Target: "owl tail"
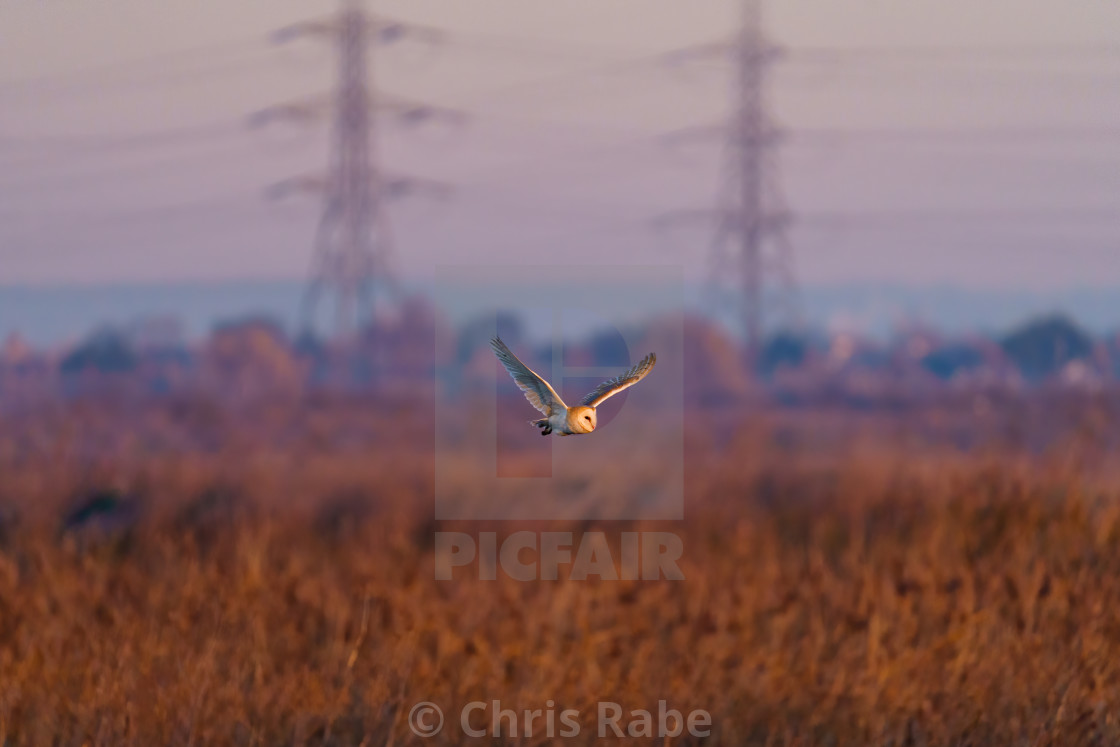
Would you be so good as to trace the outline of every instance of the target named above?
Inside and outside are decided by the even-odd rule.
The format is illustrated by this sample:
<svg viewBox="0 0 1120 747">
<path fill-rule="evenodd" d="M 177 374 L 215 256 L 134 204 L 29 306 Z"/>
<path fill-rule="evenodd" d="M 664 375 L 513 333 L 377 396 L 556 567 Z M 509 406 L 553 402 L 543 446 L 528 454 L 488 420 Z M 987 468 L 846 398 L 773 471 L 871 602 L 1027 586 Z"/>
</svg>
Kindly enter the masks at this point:
<svg viewBox="0 0 1120 747">
<path fill-rule="evenodd" d="M 549 435 L 552 431 L 547 418 L 538 420 L 529 421 L 530 424 L 542 429 L 541 435 L 544 436 Z"/>
</svg>

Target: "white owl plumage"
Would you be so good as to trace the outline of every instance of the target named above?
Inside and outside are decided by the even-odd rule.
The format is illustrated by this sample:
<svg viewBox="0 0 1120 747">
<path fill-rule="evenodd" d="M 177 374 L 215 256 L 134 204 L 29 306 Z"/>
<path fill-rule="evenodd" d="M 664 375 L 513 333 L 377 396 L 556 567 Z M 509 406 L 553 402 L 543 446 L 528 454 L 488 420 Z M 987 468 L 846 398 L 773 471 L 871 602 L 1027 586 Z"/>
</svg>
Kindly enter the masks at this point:
<svg viewBox="0 0 1120 747">
<path fill-rule="evenodd" d="M 519 360 L 499 337 L 495 337 L 490 344 L 499 360 L 533 407 L 543 414 L 545 418 L 529 422 L 542 429 L 541 436 L 555 432 L 562 436 L 585 434 L 594 431 L 597 426 L 597 406 L 610 397 L 634 385 L 648 374 L 656 362 L 656 355 L 652 352 L 620 376 L 605 381 L 582 399 L 580 404 L 572 407 L 567 406 L 549 383 Z"/>
</svg>

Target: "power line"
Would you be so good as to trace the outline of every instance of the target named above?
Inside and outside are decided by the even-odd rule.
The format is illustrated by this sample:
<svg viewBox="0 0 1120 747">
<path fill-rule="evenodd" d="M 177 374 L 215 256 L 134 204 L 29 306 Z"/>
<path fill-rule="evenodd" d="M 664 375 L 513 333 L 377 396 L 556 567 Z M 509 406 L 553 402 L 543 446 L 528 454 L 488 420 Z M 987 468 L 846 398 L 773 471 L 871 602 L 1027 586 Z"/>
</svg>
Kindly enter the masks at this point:
<svg viewBox="0 0 1120 747">
<path fill-rule="evenodd" d="M 1112 42 L 1086 43 L 1026 43 L 1022 44 L 868 45 L 835 46 L 823 45 L 789 45 L 782 50 L 785 63 L 809 62 L 833 65 L 838 64 L 920 62 L 934 62 L 939 64 L 949 61 L 971 62 L 988 60 L 1037 62 L 1041 60 L 1120 61 L 1120 44 Z M 663 60 L 676 63 L 709 60 L 730 60 L 735 56 L 736 41 L 715 42 L 670 51 L 662 55 Z"/>
<path fill-rule="evenodd" d="M 912 126 L 904 127 L 878 126 L 855 128 L 802 128 L 792 131 L 791 137 L 796 140 L 859 140 L 872 143 L 927 141 L 932 142 L 982 142 L 987 145 L 1010 145 L 1061 140 L 1076 142 L 1107 140 L 1120 140 L 1120 125 L 1103 125 L 1069 126 L 1062 125 L 945 127 L 928 127 Z"/>
<path fill-rule="evenodd" d="M 1120 45 L 1112 42 L 1082 43 L 1036 43 L 973 45 L 968 44 L 946 45 L 879 45 L 847 46 L 803 45 L 791 48 L 790 55 L 793 59 L 813 60 L 829 64 L 866 60 L 890 62 L 928 60 L 932 61 L 991 59 L 1002 60 L 1027 58 L 1034 62 L 1043 59 L 1100 59 L 1120 61 Z"/>
<path fill-rule="evenodd" d="M 57 91 L 66 93 L 98 82 L 104 85 L 108 78 L 122 84 L 132 84 L 138 81 L 155 79 L 164 80 L 167 75 L 211 74 L 240 64 L 266 50 L 256 38 L 232 39 L 141 56 L 94 66 L 84 66 L 79 69 L 28 77 L 0 79 L 0 93 Z"/>
<path fill-rule="evenodd" d="M 1120 216 L 1115 209 L 1103 207 L 1068 208 L 1039 207 L 1034 209 L 1017 207 L 1004 209 L 981 208 L 859 210 L 812 211 L 799 213 L 798 225 L 819 230 L 838 231 L 860 228 L 891 228 L 912 229 L 919 226 L 943 227 L 964 224 L 995 224 L 1003 226 L 1028 225 L 1035 229 L 1040 224 L 1063 225 L 1081 225 L 1098 224 L 1120 228 Z"/>
<path fill-rule="evenodd" d="M 650 60 L 657 59 L 654 51 L 632 50 L 622 50 L 618 48 L 550 38 L 516 36 L 486 31 L 461 31 L 444 32 L 442 42 L 459 48 L 498 54 L 529 55 L 537 58 L 552 57 L 585 61 L 590 57 L 599 57 L 609 60 L 625 61 L 639 56 Z"/>
<path fill-rule="evenodd" d="M 138 148 L 160 147 L 188 143 L 205 142 L 241 132 L 235 122 L 216 121 L 195 125 L 185 125 L 160 129 L 115 133 L 102 133 L 15 135 L 0 134 L 0 148 L 41 148 L 56 152 L 60 150 L 92 150 L 100 153 Z"/>
<path fill-rule="evenodd" d="M 1011 146 L 1058 141 L 1078 142 L 1120 140 L 1120 125 L 1105 125 L 1076 126 L 1054 125 L 944 126 L 851 126 L 786 128 L 784 132 L 788 144 L 823 142 L 827 143 L 857 141 L 865 145 L 887 145 L 901 142 L 911 146 L 917 142 L 944 143 L 979 143 L 988 146 Z M 682 145 L 694 141 L 705 141 L 716 135 L 727 137 L 730 127 L 724 123 L 683 128 L 669 133 L 661 139 L 667 145 Z"/>
</svg>

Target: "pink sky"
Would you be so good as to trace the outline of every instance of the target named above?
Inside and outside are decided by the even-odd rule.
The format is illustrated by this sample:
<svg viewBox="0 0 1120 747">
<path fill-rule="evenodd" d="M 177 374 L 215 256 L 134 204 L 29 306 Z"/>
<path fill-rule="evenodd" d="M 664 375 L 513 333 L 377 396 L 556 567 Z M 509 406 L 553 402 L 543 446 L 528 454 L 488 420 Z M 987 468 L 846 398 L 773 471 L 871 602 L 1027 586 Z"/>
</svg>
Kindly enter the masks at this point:
<svg viewBox="0 0 1120 747">
<path fill-rule="evenodd" d="M 1032 288 L 1120 284 L 1120 84 L 1120 4 L 1095 0 L 908 0 L 773 0 L 770 5 L 772 34 L 792 50 L 774 77 L 774 113 L 790 129 L 832 134 L 791 140 L 783 155 L 785 189 L 795 212 L 893 215 L 870 225 L 802 226 L 792 233 L 803 283 L 859 280 Z M 263 186 L 289 175 L 319 171 L 327 160 L 325 127 L 250 133 L 242 125 L 247 112 L 330 88 L 333 58 L 312 42 L 275 51 L 262 42 L 269 29 L 330 13 L 334 4 L 270 0 L 111 0 L 64 2 L 0 1 L 0 284 L 304 275 L 318 206 L 313 197 L 270 206 L 259 199 Z M 718 148 L 712 143 L 667 150 L 657 139 L 662 132 L 716 121 L 726 112 L 727 70 L 711 63 L 676 70 L 646 59 L 651 54 L 728 35 L 735 20 L 732 2 L 674 0 L 404 0 L 378 4 L 383 13 L 448 29 L 451 41 L 441 49 L 393 48 L 378 50 L 377 81 L 395 94 L 463 107 L 472 117 L 463 130 L 406 131 L 388 124 L 380 135 L 386 168 L 444 180 L 457 187 L 452 200 L 403 202 L 392 207 L 398 265 L 405 276 L 428 277 L 437 264 L 512 262 L 664 262 L 698 274 L 706 256 L 706 232 L 699 227 L 656 237 L 647 224 L 661 210 L 712 205 L 718 180 Z M 1038 47 L 1036 54 L 870 56 L 836 65 L 797 51 L 827 48 L 966 47 Z M 1110 54 L 1063 53 L 1063 46 L 1112 45 Z M 877 138 L 836 134 L 870 129 L 911 134 Z M 913 138 L 914 128 L 974 134 Z"/>
</svg>

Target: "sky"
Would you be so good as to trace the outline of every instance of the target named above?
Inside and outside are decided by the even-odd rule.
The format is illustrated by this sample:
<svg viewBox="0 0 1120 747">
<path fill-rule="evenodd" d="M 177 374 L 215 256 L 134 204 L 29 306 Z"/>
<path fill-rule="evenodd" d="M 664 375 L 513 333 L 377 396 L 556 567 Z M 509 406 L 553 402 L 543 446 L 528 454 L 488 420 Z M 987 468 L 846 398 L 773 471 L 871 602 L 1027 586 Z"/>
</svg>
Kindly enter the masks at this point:
<svg viewBox="0 0 1120 747">
<path fill-rule="evenodd" d="M 796 219 L 789 232 L 799 281 L 808 286 L 862 283 L 1049 292 L 1120 286 L 1120 3 L 1098 0 L 770 0 L 768 32 L 787 51 L 772 73 L 770 98 L 775 120 L 789 131 L 780 152 L 780 186 Z M 266 42 L 271 29 L 332 14 L 335 3 L 288 0 L 0 0 L 0 287 L 304 277 L 321 202 L 313 194 L 266 202 L 262 190 L 285 177 L 321 173 L 327 162 L 328 120 L 249 129 L 245 120 L 252 111 L 330 92 L 335 61 L 330 46 L 309 39 L 278 47 Z M 665 134 L 716 124 L 729 112 L 730 67 L 720 58 L 670 63 L 662 53 L 731 36 L 737 19 L 736 3 L 719 0 L 382 0 L 376 12 L 446 30 L 440 44 L 404 43 L 375 49 L 374 76 L 379 88 L 398 96 L 461 108 L 468 116 L 461 125 L 412 128 L 380 119 L 376 139 L 384 171 L 419 175 L 451 186 L 448 195 L 421 195 L 390 206 L 395 268 L 406 282 L 435 277 L 442 265 L 528 263 L 671 265 L 697 280 L 706 268 L 711 227 L 701 222 L 654 230 L 657 215 L 716 204 L 721 154 L 718 137 L 674 140 Z"/>
</svg>

